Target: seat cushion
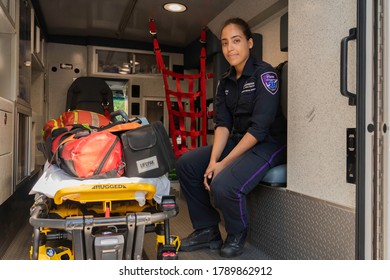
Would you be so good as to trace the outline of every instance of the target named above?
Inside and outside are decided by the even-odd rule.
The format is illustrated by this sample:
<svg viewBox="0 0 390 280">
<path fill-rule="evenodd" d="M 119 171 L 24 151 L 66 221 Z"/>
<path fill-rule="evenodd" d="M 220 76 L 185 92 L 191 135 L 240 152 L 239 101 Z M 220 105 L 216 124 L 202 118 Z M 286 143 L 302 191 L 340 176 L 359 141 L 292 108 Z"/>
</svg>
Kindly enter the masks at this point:
<svg viewBox="0 0 390 280">
<path fill-rule="evenodd" d="M 260 183 L 265 185 L 272 186 L 280 186 L 284 187 L 286 186 L 287 176 L 287 164 L 283 164 L 274 167 L 269 170 L 264 177 Z"/>
</svg>

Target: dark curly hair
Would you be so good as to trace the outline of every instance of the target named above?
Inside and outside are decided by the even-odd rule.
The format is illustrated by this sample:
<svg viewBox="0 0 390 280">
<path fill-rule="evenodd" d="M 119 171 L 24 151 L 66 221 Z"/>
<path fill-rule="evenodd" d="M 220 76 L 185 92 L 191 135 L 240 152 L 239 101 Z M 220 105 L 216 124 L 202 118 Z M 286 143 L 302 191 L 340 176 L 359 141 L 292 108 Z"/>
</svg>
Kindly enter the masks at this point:
<svg viewBox="0 0 390 280">
<path fill-rule="evenodd" d="M 222 33 L 222 31 L 227 25 L 232 24 L 236 25 L 241 29 L 247 40 L 254 37 L 253 36 L 249 26 L 247 22 L 242 19 L 238 17 L 234 18 L 231 18 L 225 21 L 225 22 L 222 26 L 220 34 Z"/>
</svg>

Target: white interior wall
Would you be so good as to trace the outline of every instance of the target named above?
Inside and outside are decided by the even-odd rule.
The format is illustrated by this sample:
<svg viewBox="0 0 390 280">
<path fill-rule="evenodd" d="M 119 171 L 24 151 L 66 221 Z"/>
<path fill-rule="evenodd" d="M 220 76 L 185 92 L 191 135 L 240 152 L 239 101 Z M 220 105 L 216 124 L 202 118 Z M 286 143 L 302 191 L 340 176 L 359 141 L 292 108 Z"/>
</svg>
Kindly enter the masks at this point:
<svg viewBox="0 0 390 280">
<path fill-rule="evenodd" d="M 356 127 L 355 118 L 355 107 L 348 105 L 348 100 L 340 94 L 340 40 L 348 34 L 349 29 L 356 26 L 356 1 L 352 0 L 341 1 L 333 0 L 324 1 L 310 0 L 290 0 L 289 5 L 289 48 L 288 121 L 288 189 L 294 191 L 331 202 L 355 208 L 355 185 L 346 183 L 346 128 Z M 350 63 L 349 72 L 355 73 L 355 67 Z"/>
<path fill-rule="evenodd" d="M 70 45 L 66 44 L 49 43 L 47 46 L 47 72 L 46 89 L 48 98 L 48 102 L 50 105 L 48 109 L 48 119 L 54 118 L 58 118 L 62 112 L 64 112 L 66 106 L 67 90 L 75 78 L 82 76 L 87 76 L 87 47 L 85 46 Z M 73 69 L 60 69 L 60 63 L 73 64 Z M 81 71 L 78 74 L 73 71 L 77 68 Z M 56 72 L 52 71 L 53 67 L 57 68 Z"/>
<path fill-rule="evenodd" d="M 275 67 L 280 63 L 284 61 L 288 60 L 288 52 L 280 52 L 280 17 L 276 17 L 270 21 L 265 24 L 262 24 L 258 26 L 253 27 L 252 30 L 253 33 L 258 33 L 262 35 L 263 44 L 262 48 L 263 54 L 263 60 L 268 63 Z"/>
</svg>

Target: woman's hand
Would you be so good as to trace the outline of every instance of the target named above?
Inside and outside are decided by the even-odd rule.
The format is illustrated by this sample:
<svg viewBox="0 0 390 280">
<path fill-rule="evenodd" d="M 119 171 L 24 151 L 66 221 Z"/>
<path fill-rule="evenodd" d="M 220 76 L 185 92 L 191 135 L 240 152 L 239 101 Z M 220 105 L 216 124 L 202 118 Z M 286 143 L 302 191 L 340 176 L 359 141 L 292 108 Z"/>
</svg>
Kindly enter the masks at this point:
<svg viewBox="0 0 390 280">
<path fill-rule="evenodd" d="M 206 190 L 209 191 L 210 191 L 210 184 L 214 175 L 214 167 L 216 164 L 216 162 L 211 162 L 211 160 L 204 174 L 204 185 Z"/>
<path fill-rule="evenodd" d="M 226 166 L 221 162 L 215 162 L 211 163 L 210 161 L 209 165 L 206 170 L 204 176 L 204 185 L 206 190 L 210 191 L 211 188 L 210 184 L 213 178 L 219 174 L 223 169 Z"/>
<path fill-rule="evenodd" d="M 218 162 L 214 159 L 218 157 L 212 157 L 208 166 L 204 174 L 204 184 L 206 190 L 210 191 L 210 187 L 211 179 L 216 176 L 227 166 L 251 148 L 258 143 L 257 139 L 249 133 L 246 133 L 244 136 L 231 152 L 221 161 Z"/>
</svg>

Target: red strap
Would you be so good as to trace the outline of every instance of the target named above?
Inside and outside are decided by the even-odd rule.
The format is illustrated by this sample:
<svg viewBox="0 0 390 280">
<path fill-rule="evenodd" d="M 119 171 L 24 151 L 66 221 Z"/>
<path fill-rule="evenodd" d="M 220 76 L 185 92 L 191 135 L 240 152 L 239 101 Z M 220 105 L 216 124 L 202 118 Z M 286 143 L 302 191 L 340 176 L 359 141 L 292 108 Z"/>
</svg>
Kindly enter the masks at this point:
<svg viewBox="0 0 390 280">
<path fill-rule="evenodd" d="M 149 23 L 150 29 L 150 33 L 153 37 L 153 43 L 154 51 L 156 55 L 156 59 L 158 70 L 160 71 L 165 68 L 165 67 L 159 44 L 157 38 L 157 32 L 155 26 L 154 20 L 150 18 Z"/>
<path fill-rule="evenodd" d="M 103 105 L 104 113 L 105 117 L 109 120 L 111 120 L 111 118 L 109 110 L 108 105 Z"/>
<path fill-rule="evenodd" d="M 155 23 L 153 19 L 149 19 L 149 21 L 150 33 L 154 36 L 157 32 L 156 33 Z"/>
<path fill-rule="evenodd" d="M 206 30 L 204 27 L 201 32 L 200 38 L 200 42 L 204 44 L 206 43 Z"/>
</svg>

